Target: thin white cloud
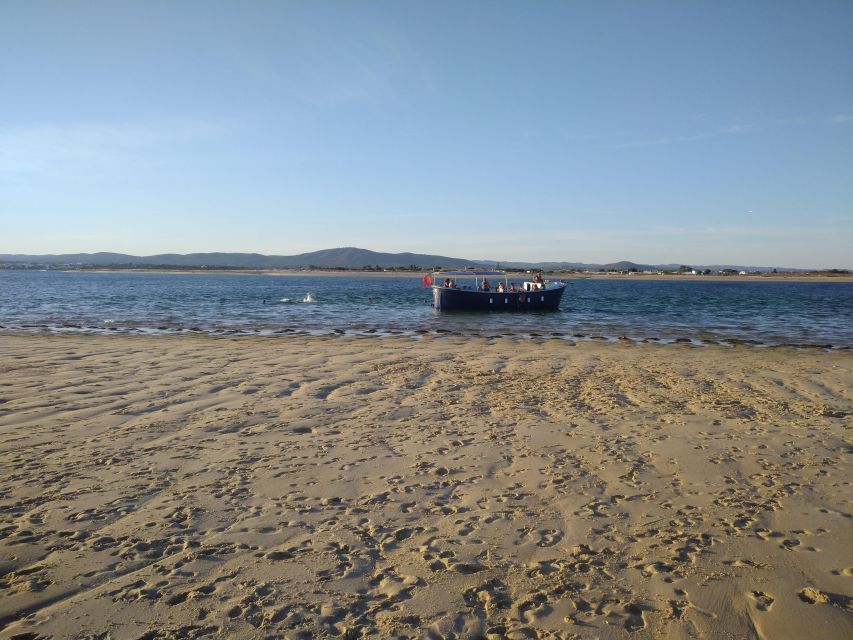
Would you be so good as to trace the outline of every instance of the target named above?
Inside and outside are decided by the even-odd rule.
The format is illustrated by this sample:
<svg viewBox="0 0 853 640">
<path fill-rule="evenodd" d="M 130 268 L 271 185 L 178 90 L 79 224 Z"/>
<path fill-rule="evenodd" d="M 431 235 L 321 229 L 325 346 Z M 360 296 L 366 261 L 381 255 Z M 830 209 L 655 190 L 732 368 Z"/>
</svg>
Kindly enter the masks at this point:
<svg viewBox="0 0 853 640">
<path fill-rule="evenodd" d="M 720 132 L 721 134 L 732 135 L 740 134 L 750 132 L 753 128 L 753 124 L 735 124 L 724 128 Z"/>
<path fill-rule="evenodd" d="M 708 130 L 687 134 L 673 135 L 669 134 L 656 137 L 640 138 L 609 144 L 606 148 L 635 148 L 648 147 L 672 144 L 681 144 L 690 143 L 728 136 L 744 135 L 770 127 L 802 126 L 816 124 L 846 124 L 853 121 L 853 114 L 843 113 L 830 116 L 796 116 L 781 118 L 765 123 L 757 125 L 752 123 L 737 123 Z M 603 140 L 614 136 L 614 133 L 594 134 L 586 134 L 575 136 L 569 136 L 560 131 L 559 135 L 568 140 Z"/>
<path fill-rule="evenodd" d="M 773 124 L 779 126 L 793 126 L 837 124 L 844 124 L 853 121 L 853 114 L 849 113 L 838 113 L 831 115 L 817 115 L 793 116 L 776 119 Z"/>
<path fill-rule="evenodd" d="M 740 135 L 749 132 L 754 129 L 754 125 L 750 124 L 735 124 L 707 131 L 702 131 L 684 135 L 670 135 L 653 138 L 631 140 L 626 142 L 609 145 L 608 146 L 612 148 L 630 148 L 656 146 L 676 143 L 677 144 L 689 143 L 726 136 Z"/>
<path fill-rule="evenodd" d="M 228 128 L 222 123 L 186 120 L 155 124 L 89 122 L 68 124 L 45 123 L 28 126 L 0 128 L 0 172 L 7 176 L 39 175 L 52 178 L 75 177 L 111 171 L 159 154 L 166 150 L 171 150 L 220 136 Z"/>
<path fill-rule="evenodd" d="M 789 117 L 779 118 L 775 120 L 774 124 L 781 126 L 804 125 L 812 124 L 819 120 L 813 116 L 791 116 Z"/>
<path fill-rule="evenodd" d="M 610 140 L 627 136 L 628 132 L 622 131 L 588 132 L 582 133 L 573 132 L 566 129 L 559 129 L 556 134 L 563 139 L 570 142 L 584 142 Z"/>
<path fill-rule="evenodd" d="M 118 234 L 112 233 L 59 233 L 57 234 L 48 234 L 44 236 L 47 240 L 70 241 L 92 241 L 90 240 L 105 241 L 119 238 Z"/>
<path fill-rule="evenodd" d="M 257 46 L 234 48 L 230 54 L 243 74 L 261 86 L 283 91 L 296 100 L 314 107 L 327 108 L 356 104 L 402 104 L 413 89 L 427 95 L 436 93 L 436 83 L 429 65 L 399 34 L 361 16 L 357 26 L 351 25 L 341 33 L 329 29 L 327 24 L 313 22 L 302 15 L 290 23 L 274 49 L 261 43 Z"/>
</svg>

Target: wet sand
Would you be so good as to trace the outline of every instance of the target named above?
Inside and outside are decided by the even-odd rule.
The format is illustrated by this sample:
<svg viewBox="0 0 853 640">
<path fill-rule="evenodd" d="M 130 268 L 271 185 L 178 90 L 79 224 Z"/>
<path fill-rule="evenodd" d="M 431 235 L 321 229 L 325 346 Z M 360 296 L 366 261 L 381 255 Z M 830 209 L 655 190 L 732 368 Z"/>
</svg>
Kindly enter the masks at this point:
<svg viewBox="0 0 853 640">
<path fill-rule="evenodd" d="M 30 335 L 3 334 L 0 348 L 0 638 L 375 638 L 847 638 L 853 636 L 853 400 L 853 357 L 849 351 L 707 347 L 446 337 L 401 338 Z"/>
</svg>

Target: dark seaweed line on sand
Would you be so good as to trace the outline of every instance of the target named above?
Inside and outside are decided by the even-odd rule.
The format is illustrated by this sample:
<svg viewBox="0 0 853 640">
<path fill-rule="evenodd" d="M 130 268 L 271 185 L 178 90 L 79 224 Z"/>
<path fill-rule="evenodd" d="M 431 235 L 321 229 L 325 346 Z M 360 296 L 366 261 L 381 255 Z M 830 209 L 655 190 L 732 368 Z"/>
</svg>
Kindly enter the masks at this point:
<svg viewBox="0 0 853 640">
<path fill-rule="evenodd" d="M 120 326 L 103 327 L 74 324 L 51 325 L 45 324 L 21 324 L 14 326 L 0 325 L 0 334 L 32 334 L 65 335 L 69 334 L 96 335 L 150 335 L 154 336 L 203 335 L 218 337 L 262 336 L 267 337 L 312 336 L 363 337 L 409 337 L 415 339 L 426 336 L 495 339 L 508 339 L 522 341 L 560 340 L 571 343 L 581 341 L 608 343 L 687 345 L 702 347 L 720 346 L 724 347 L 747 346 L 758 348 L 785 348 L 853 351 L 853 345 L 816 342 L 765 341 L 747 338 L 698 338 L 676 337 L 669 338 L 573 333 L 556 331 L 542 332 L 527 330 L 511 331 L 505 330 L 480 330 L 464 331 L 443 328 L 427 329 L 343 328 L 299 329 L 290 327 L 278 328 L 229 328 L 175 327 L 164 326 L 152 327 Z"/>
</svg>

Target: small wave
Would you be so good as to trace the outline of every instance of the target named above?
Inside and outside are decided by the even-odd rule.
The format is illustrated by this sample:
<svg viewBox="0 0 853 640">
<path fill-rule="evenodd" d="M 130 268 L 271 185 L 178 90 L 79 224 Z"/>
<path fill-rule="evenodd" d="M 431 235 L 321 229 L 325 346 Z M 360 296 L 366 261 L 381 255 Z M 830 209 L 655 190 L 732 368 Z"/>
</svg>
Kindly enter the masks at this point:
<svg viewBox="0 0 853 640">
<path fill-rule="evenodd" d="M 282 303 L 286 304 L 298 302 L 305 303 L 312 303 L 316 301 L 315 297 L 312 293 L 308 293 L 300 300 L 295 300 L 288 297 L 284 297 L 278 300 Z"/>
</svg>

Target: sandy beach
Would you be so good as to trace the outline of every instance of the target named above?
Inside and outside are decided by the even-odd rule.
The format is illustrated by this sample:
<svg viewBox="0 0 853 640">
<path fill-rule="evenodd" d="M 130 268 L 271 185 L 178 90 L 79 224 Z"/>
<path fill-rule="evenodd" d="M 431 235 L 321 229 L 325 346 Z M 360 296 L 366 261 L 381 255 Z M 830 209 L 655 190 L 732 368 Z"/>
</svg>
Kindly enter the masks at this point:
<svg viewBox="0 0 853 640">
<path fill-rule="evenodd" d="M 853 638 L 853 356 L 850 351 L 522 340 L 448 337 L 396 338 L 39 335 L 6 333 L 0 344 L 0 638 L 407 638 Z"/>
</svg>

